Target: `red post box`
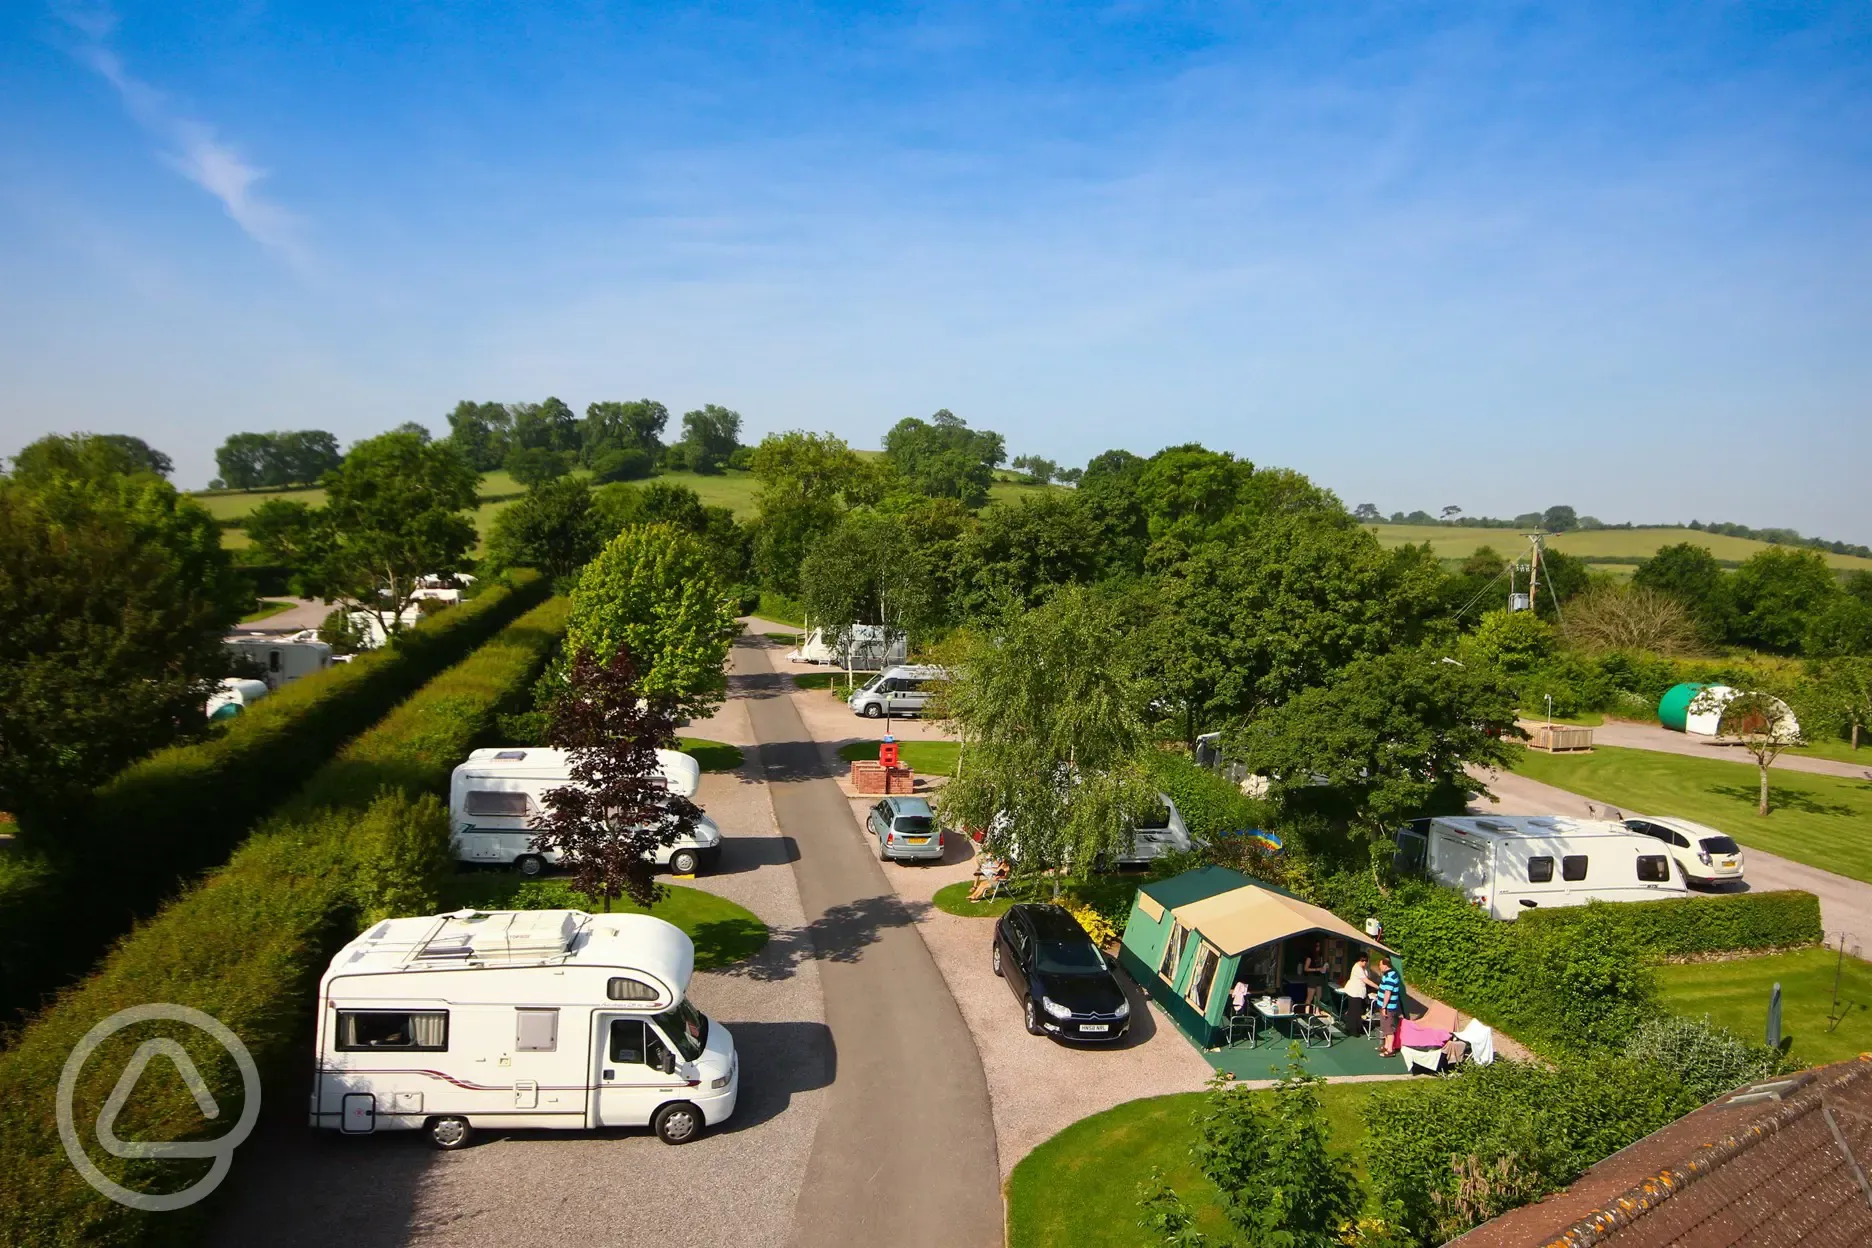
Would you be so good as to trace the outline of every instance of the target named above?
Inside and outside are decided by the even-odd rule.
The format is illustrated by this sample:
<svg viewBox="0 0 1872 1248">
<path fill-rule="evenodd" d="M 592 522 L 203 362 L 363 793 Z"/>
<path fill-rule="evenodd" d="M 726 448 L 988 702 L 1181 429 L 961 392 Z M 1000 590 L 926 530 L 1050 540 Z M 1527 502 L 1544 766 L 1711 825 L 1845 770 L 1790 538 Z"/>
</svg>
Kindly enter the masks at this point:
<svg viewBox="0 0 1872 1248">
<path fill-rule="evenodd" d="M 878 760 L 881 766 L 888 768 L 899 765 L 899 749 L 898 744 L 894 737 L 888 735 L 880 742 Z"/>
</svg>

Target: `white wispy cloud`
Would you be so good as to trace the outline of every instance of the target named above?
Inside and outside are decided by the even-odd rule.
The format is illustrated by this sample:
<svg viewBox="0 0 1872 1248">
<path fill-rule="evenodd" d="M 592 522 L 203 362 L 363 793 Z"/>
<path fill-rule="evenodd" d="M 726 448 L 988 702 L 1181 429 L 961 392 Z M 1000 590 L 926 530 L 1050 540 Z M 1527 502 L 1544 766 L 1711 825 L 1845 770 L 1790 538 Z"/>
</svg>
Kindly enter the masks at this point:
<svg viewBox="0 0 1872 1248">
<path fill-rule="evenodd" d="M 104 6 L 60 5 L 53 12 L 78 37 L 71 53 L 116 89 L 134 123 L 158 141 L 163 162 L 221 202 L 229 217 L 249 236 L 304 271 L 308 266 L 301 218 L 258 192 L 267 170 L 249 162 L 211 126 L 180 111 L 165 93 L 131 74 L 108 41 L 118 22 L 113 12 Z"/>
</svg>

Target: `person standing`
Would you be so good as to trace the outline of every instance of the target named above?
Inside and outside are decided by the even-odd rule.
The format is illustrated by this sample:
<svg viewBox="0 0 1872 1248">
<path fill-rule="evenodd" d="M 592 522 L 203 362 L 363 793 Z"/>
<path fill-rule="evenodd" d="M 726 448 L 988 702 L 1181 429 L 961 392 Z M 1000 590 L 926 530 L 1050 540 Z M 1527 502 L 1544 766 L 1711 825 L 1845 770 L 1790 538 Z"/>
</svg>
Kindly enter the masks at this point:
<svg viewBox="0 0 1872 1248">
<path fill-rule="evenodd" d="M 1347 1023 L 1355 1016 L 1361 1019 L 1363 1024 L 1368 1026 L 1370 1020 L 1366 1015 L 1366 1006 L 1373 991 L 1378 987 L 1378 981 L 1371 973 L 1368 962 L 1368 955 L 1360 950 L 1341 989 L 1347 1004 Z"/>
<path fill-rule="evenodd" d="M 1379 973 L 1378 990 L 1378 1006 L 1381 1013 L 1381 1056 L 1388 1057 L 1396 1054 L 1404 994 L 1402 978 L 1388 956 L 1380 955 L 1377 964 Z"/>
</svg>

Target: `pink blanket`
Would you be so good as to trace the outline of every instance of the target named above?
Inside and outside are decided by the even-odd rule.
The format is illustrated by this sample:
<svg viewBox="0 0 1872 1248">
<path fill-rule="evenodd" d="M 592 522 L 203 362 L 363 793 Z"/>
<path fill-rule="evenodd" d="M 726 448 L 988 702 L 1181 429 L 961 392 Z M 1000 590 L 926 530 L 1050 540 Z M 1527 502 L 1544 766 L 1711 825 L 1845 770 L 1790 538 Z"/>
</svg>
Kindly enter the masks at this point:
<svg viewBox="0 0 1872 1248">
<path fill-rule="evenodd" d="M 1400 1020 L 1399 1039 L 1403 1046 L 1413 1048 L 1440 1048 L 1450 1040 L 1453 1033 L 1448 1030 L 1423 1026 L 1407 1018 Z"/>
</svg>

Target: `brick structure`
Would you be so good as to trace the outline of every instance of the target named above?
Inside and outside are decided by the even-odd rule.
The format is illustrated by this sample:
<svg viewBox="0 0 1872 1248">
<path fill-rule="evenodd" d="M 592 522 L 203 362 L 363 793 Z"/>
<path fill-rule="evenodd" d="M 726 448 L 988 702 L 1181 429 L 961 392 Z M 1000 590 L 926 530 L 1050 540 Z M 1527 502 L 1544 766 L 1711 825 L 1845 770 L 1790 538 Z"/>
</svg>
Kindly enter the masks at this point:
<svg viewBox="0 0 1872 1248">
<path fill-rule="evenodd" d="M 901 765 L 886 768 L 876 761 L 860 760 L 851 763 L 850 781 L 859 794 L 894 795 L 908 795 L 914 793 L 914 778 L 911 769 Z"/>
</svg>

